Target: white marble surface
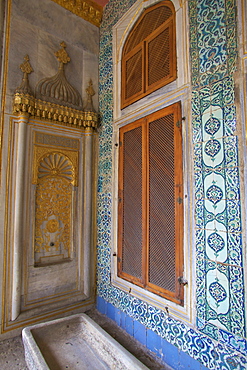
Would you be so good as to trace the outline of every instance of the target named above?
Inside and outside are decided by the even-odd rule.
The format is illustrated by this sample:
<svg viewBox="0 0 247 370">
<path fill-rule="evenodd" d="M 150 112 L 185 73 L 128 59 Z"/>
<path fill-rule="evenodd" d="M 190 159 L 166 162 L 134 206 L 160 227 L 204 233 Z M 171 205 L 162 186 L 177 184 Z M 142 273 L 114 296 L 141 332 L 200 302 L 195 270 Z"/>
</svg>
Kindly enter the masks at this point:
<svg viewBox="0 0 247 370">
<path fill-rule="evenodd" d="M 23 330 L 22 334 L 25 351 L 25 357 L 29 370 L 46 370 L 55 368 L 64 369 L 70 368 L 76 370 L 88 369 L 93 370 L 107 369 L 130 370 L 147 369 L 147 367 L 138 360 L 116 341 L 97 324 L 85 314 L 81 314 L 28 327 Z"/>
<path fill-rule="evenodd" d="M 28 53 L 33 71 L 29 76 L 30 87 L 35 91 L 35 86 L 41 79 L 54 76 L 58 70 L 58 61 L 54 54 L 61 48 L 60 44 L 63 40 L 67 45 L 66 49 L 71 59 L 65 67 L 65 72 L 68 82 L 79 91 L 82 97 L 84 106 L 87 98 L 85 91 L 88 86 L 88 81 L 92 79 L 94 89 L 96 93 L 93 98 L 94 108 L 98 110 L 98 65 L 99 43 L 99 29 L 90 23 L 68 11 L 51 0 L 9 0 L 10 8 L 10 15 L 8 27 L 3 34 L 7 39 L 6 43 L 7 47 L 4 55 L 7 67 L 4 71 L 6 75 L 6 86 L 3 95 L 5 99 L 4 116 L 3 145 L 2 155 L 3 161 L 1 178 L 2 182 L 0 197 L 0 314 L 2 318 L 1 309 L 5 307 L 4 328 L 10 320 L 8 313 L 11 309 L 11 291 L 13 283 L 12 278 L 6 280 L 6 289 L 1 282 L 4 275 L 4 257 L 9 258 L 7 265 L 9 272 L 6 276 L 12 276 L 13 249 L 13 229 L 14 199 L 13 194 L 15 186 L 16 160 L 16 144 L 18 140 L 18 131 L 15 127 L 11 132 L 12 108 L 13 96 L 16 88 L 20 86 L 23 74 L 20 68 L 24 58 Z M 22 303 L 21 316 L 25 314 L 40 310 L 41 315 L 45 310 L 45 303 L 54 310 L 64 305 L 59 296 L 64 294 L 70 305 L 85 299 L 84 290 L 91 290 L 85 288 L 86 280 L 84 276 L 84 252 L 76 250 L 73 261 L 63 265 L 55 266 L 51 273 L 46 273 L 51 267 L 44 268 L 43 272 L 39 269 L 35 269 L 29 259 L 28 251 L 32 249 L 32 239 L 29 235 L 34 225 L 31 215 L 33 210 L 31 181 L 33 144 L 31 138 L 31 127 L 37 123 L 29 123 L 25 160 L 25 188 L 22 195 L 27 200 L 24 215 L 26 228 L 24 233 L 25 239 L 21 246 L 23 261 L 22 271 L 23 275 L 21 298 Z M 77 212 L 76 219 L 78 223 L 77 230 L 82 226 L 81 216 L 83 212 L 83 195 L 81 186 L 77 201 L 81 205 L 76 207 Z M 58 130 L 60 135 L 70 136 L 70 129 L 51 124 L 51 134 Z M 75 233 L 74 240 L 78 250 L 81 245 L 81 238 L 80 233 Z M 81 159 L 80 160 L 80 183 L 84 183 L 84 173 Z M 11 323 L 14 332 L 15 321 L 27 320 L 24 316 Z M 80 143 L 80 157 L 83 158 L 83 143 Z M 3 296 L 1 289 L 5 289 L 4 302 L 1 301 Z M 57 296 L 55 304 L 49 297 Z M 40 130 L 42 123 L 38 122 L 36 127 Z M 47 130 L 47 122 L 44 122 L 44 130 Z M 27 302 L 28 309 L 23 310 Z M 11 167 L 8 175 L 8 168 L 9 163 Z M 20 282 L 20 278 L 13 279 Z"/>
<path fill-rule="evenodd" d="M 99 29 L 90 23 L 68 11 L 57 4 L 50 0 L 12 0 L 10 31 L 10 37 L 8 63 L 7 101 L 6 108 L 8 113 L 11 113 L 12 107 L 12 97 L 16 88 L 20 85 L 22 78 L 22 73 L 19 67 L 22 62 L 25 55 L 28 54 L 30 59 L 30 63 L 34 71 L 29 76 L 30 85 L 33 91 L 34 91 L 37 84 L 41 79 L 54 76 L 58 70 L 58 62 L 54 53 L 60 49 L 60 44 L 63 40 L 67 46 L 66 50 L 71 58 L 70 62 L 65 67 L 65 74 L 68 81 L 80 94 L 84 98 L 83 105 L 85 104 L 85 89 L 87 88 L 89 79 L 92 79 L 96 93 L 94 97 L 94 103 L 96 110 L 98 107 L 98 68 L 99 38 Z"/>
</svg>

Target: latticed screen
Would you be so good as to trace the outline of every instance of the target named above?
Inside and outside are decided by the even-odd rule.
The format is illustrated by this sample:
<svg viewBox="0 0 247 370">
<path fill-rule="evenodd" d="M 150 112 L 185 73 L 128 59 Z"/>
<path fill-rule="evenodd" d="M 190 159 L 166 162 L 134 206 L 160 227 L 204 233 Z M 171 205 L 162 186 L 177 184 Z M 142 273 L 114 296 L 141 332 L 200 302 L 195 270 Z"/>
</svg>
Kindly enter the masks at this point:
<svg viewBox="0 0 247 370">
<path fill-rule="evenodd" d="M 175 26 L 175 12 L 173 4 L 170 0 L 166 0 L 146 9 L 134 26 L 125 42 L 122 55 L 122 108 L 123 108 L 147 95 L 161 87 L 176 79 L 176 57 Z M 138 49 L 138 53 L 133 51 Z"/>
<path fill-rule="evenodd" d="M 142 50 L 139 50 L 138 52 L 129 58 L 126 62 L 126 91 L 125 95 L 126 99 L 137 94 L 138 93 L 142 92 Z"/>
<path fill-rule="evenodd" d="M 175 291 L 175 197 L 175 190 L 174 139 L 174 116 L 171 114 L 152 122 L 149 124 L 149 282 L 170 291 Z"/>
<path fill-rule="evenodd" d="M 142 260 L 140 257 L 142 254 L 142 130 L 140 126 L 134 129 L 129 131 L 124 134 L 123 146 L 124 150 L 123 155 L 123 199 L 121 200 L 123 203 L 123 232 L 122 255 L 122 271 L 141 279 L 142 275 Z"/>
<path fill-rule="evenodd" d="M 169 28 L 167 28 L 162 32 L 155 37 L 148 43 L 148 86 L 160 81 L 163 78 L 169 76 L 170 72 L 170 56 L 169 51 L 170 47 L 169 34 Z"/>
<path fill-rule="evenodd" d="M 180 104 L 176 103 L 120 129 L 119 175 L 118 254 L 118 275 L 123 278 L 153 292 L 163 296 L 178 303 L 183 305 L 183 287 L 179 285 L 179 278 L 183 272 L 183 207 L 182 200 L 183 194 L 182 137 Z"/>
<path fill-rule="evenodd" d="M 171 17 L 173 13 L 171 9 L 163 3 L 163 5 L 159 3 L 159 6 L 148 8 L 143 17 L 141 17 L 140 21 L 136 23 L 136 25 L 133 30 L 130 36 L 126 42 L 124 52 L 127 53 L 129 52 L 145 39 L 163 24 Z"/>
</svg>

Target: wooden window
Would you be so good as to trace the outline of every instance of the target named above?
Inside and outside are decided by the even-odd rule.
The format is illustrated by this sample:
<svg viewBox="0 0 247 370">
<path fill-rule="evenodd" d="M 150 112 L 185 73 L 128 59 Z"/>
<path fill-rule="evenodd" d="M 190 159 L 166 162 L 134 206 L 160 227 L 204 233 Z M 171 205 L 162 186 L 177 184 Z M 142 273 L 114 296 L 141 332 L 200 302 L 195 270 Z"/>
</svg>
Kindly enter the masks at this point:
<svg viewBox="0 0 247 370">
<path fill-rule="evenodd" d="M 124 46 L 122 56 L 122 90 L 121 109 L 129 105 L 165 85 L 176 79 L 176 60 L 175 19 L 175 12 L 174 7 L 171 1 L 167 0 L 159 3 L 146 9 L 134 26 L 127 39 Z"/>
<path fill-rule="evenodd" d="M 152 292 L 156 293 L 179 304 L 183 305 L 183 286 L 179 284 L 179 278 L 183 273 L 183 184 L 181 109 L 179 102 L 168 107 L 136 121 L 121 128 L 119 132 L 120 137 L 119 164 L 118 249 L 118 276 Z"/>
</svg>

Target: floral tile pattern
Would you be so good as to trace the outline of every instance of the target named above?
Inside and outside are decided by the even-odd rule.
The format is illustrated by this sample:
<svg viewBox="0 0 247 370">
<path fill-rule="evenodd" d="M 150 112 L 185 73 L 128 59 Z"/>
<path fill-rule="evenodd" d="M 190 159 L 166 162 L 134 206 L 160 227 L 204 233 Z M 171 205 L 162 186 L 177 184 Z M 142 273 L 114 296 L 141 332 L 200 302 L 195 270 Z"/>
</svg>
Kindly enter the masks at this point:
<svg viewBox="0 0 247 370">
<path fill-rule="evenodd" d="M 110 279 L 111 262 L 112 200 L 112 145 L 113 93 L 112 27 L 136 1 L 134 0 L 110 0 L 105 10 L 101 28 L 99 68 L 100 84 L 99 89 L 101 124 L 99 132 L 98 210 L 97 220 L 98 228 L 97 253 L 97 294 L 116 308 L 153 331 L 168 342 L 187 354 L 209 369 L 247 369 L 246 353 L 247 349 L 246 335 L 243 267 L 241 199 L 239 171 L 239 151 L 236 130 L 237 125 L 233 74 L 236 68 L 237 48 L 236 5 L 234 0 L 189 0 L 190 40 L 190 58 L 192 93 L 191 102 L 192 124 L 192 138 L 194 161 L 194 209 L 196 272 L 196 298 L 197 302 L 196 327 L 192 328 L 168 315 L 165 311 L 160 310 L 112 286 Z"/>
</svg>

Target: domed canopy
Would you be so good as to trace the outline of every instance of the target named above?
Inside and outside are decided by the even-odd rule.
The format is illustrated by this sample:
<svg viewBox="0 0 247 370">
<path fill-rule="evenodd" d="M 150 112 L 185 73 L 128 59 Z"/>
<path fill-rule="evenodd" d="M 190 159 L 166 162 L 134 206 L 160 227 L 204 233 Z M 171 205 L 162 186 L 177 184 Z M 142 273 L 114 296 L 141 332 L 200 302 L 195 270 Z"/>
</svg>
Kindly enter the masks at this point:
<svg viewBox="0 0 247 370">
<path fill-rule="evenodd" d="M 66 64 L 71 60 L 65 49 L 66 45 L 63 41 L 61 44 L 62 48 L 57 52 L 55 54 L 59 62 L 59 69 L 55 76 L 48 78 L 43 79 L 37 84 L 35 94 L 38 99 L 49 101 L 56 104 L 65 105 L 77 109 L 82 110 L 82 101 L 81 97 L 79 93 L 67 80 L 64 71 L 64 64 Z"/>
</svg>

